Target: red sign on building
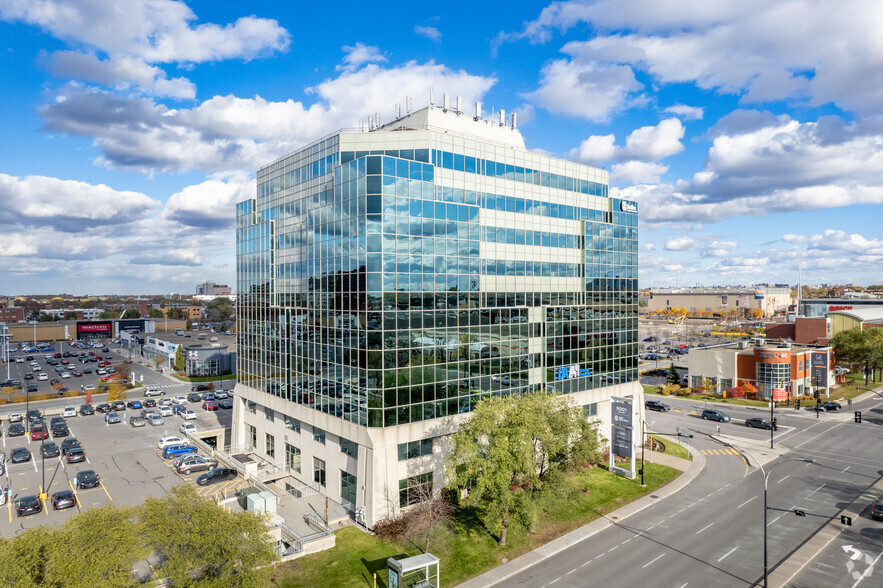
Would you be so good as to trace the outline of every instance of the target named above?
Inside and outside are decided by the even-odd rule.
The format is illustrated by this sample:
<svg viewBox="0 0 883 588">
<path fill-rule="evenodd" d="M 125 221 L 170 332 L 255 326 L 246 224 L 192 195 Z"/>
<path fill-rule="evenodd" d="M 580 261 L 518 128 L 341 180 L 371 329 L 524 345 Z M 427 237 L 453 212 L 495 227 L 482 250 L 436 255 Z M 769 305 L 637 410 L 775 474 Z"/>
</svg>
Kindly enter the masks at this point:
<svg viewBox="0 0 883 588">
<path fill-rule="evenodd" d="M 77 333 L 105 333 L 112 334 L 112 323 L 108 322 L 103 322 L 99 323 L 77 323 Z"/>
<path fill-rule="evenodd" d="M 787 401 L 789 397 L 788 389 L 778 388 L 773 388 L 772 393 L 773 401 Z"/>
</svg>

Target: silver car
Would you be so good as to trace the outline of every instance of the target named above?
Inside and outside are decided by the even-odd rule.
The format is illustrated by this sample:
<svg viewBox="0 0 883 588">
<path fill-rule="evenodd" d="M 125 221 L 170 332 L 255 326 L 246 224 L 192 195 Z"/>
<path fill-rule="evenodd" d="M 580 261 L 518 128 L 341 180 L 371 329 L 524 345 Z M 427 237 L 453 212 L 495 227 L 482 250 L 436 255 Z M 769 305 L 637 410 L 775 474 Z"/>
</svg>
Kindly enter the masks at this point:
<svg viewBox="0 0 883 588">
<path fill-rule="evenodd" d="M 164 425 L 164 419 L 158 414 L 152 413 L 146 417 L 149 423 L 153 426 Z"/>
<path fill-rule="evenodd" d="M 210 470 L 218 466 L 218 460 L 204 456 L 189 456 L 180 462 L 177 466 L 178 473 L 187 475 L 193 472 Z"/>
</svg>

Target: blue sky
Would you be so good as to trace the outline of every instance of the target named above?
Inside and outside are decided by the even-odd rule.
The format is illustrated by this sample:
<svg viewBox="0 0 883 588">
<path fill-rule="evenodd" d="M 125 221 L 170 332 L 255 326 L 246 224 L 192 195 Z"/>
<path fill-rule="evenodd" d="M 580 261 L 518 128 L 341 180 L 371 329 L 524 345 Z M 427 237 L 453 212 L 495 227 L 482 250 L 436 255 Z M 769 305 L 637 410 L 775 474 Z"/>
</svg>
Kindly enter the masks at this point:
<svg viewBox="0 0 883 588">
<path fill-rule="evenodd" d="M 443 93 L 519 113 L 519 126 L 528 146 L 610 169 L 611 193 L 640 202 L 641 286 L 795 283 L 800 265 L 805 283 L 883 284 L 883 75 L 883 48 L 875 25 L 883 21 L 883 4 L 869 0 L 712 2 L 627 0 L 540 3 L 386 4 L 366 9 L 364 2 L 302 3 L 141 0 L 0 0 L 0 107 L 4 113 L 0 157 L 0 295 L 61 292 L 76 294 L 192 292 L 199 281 L 234 284 L 234 203 L 253 194 L 256 168 L 340 127 L 353 127 L 376 111 L 385 122 L 409 95 L 416 110 Z"/>
</svg>

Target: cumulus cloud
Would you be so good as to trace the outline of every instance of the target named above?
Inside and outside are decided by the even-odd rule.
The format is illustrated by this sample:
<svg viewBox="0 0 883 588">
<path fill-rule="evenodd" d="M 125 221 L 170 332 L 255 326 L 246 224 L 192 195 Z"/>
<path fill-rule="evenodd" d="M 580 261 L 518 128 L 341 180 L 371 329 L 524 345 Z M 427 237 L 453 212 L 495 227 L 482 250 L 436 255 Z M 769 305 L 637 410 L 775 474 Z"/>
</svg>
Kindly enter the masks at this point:
<svg viewBox="0 0 883 588">
<path fill-rule="evenodd" d="M 829 229 L 819 234 L 807 235 L 787 234 L 782 237 L 783 242 L 799 245 L 804 245 L 808 249 L 828 252 L 835 251 L 841 251 L 853 254 L 875 256 L 883 258 L 883 239 L 877 238 L 868 238 L 856 233 L 847 233 L 841 230 Z"/>
<path fill-rule="evenodd" d="M 50 226 L 61 231 L 77 232 L 100 224 L 106 226 L 119 225 L 136 221 L 159 209 L 160 203 L 143 194 L 129 191 L 117 191 L 105 185 L 93 185 L 78 181 L 42 176 L 18 177 L 0 173 L 0 223 L 22 223 L 27 225 Z"/>
<path fill-rule="evenodd" d="M 592 163 L 602 163 L 610 161 L 626 162 L 613 167 L 614 174 L 613 181 L 647 182 L 651 183 L 659 181 L 659 176 L 667 172 L 668 166 L 652 163 L 678 153 L 685 148 L 680 140 L 684 137 L 685 128 L 678 118 L 671 118 L 661 121 L 657 126 L 645 126 L 637 129 L 628 135 L 625 145 L 621 147 L 615 146 L 615 135 L 593 135 L 582 142 L 579 147 L 572 149 L 570 153 L 572 157 Z"/>
<path fill-rule="evenodd" d="M 170 197 L 163 212 L 164 218 L 192 227 L 210 230 L 230 229 L 235 221 L 235 203 L 244 199 L 255 195 L 255 181 L 241 176 L 227 181 L 211 179 L 199 184 L 188 186 Z"/>
<path fill-rule="evenodd" d="M 664 244 L 664 249 L 668 251 L 685 251 L 697 249 L 699 245 L 698 241 L 690 237 L 680 237 L 678 238 L 666 240 Z"/>
<path fill-rule="evenodd" d="M 737 248 L 737 243 L 734 241 L 723 241 L 715 240 L 707 244 L 702 254 L 703 256 L 719 258 L 723 258 L 729 256 L 733 250 Z"/>
<path fill-rule="evenodd" d="M 145 94 L 182 99 L 193 99 L 196 94 L 196 86 L 184 77 L 168 79 L 165 71 L 158 67 L 149 65 L 141 60 L 128 56 L 116 56 L 103 61 L 93 54 L 70 51 L 60 51 L 53 54 L 51 60 L 51 71 L 54 77 L 60 78 L 94 82 L 119 90 L 125 90 L 137 85 Z"/>
<path fill-rule="evenodd" d="M 564 48 L 577 64 L 616 64 L 642 70 L 659 83 L 691 83 L 702 89 L 739 95 L 745 103 L 775 100 L 806 100 L 813 105 L 831 103 L 860 114 L 874 113 L 883 99 L 883 78 L 867 74 L 883 68 L 883 59 L 877 23 L 883 21 L 883 5 L 865 0 L 819 1 L 809 11 L 804 3 L 751 0 L 736 3 L 677 0 L 663 3 L 640 0 L 599 0 L 580 2 L 554 2 L 518 32 L 500 34 L 498 42 L 526 39 L 537 44 L 549 41 L 554 33 L 583 25 L 597 33 L 590 40 L 567 43 Z"/>
<path fill-rule="evenodd" d="M 349 70 L 355 69 L 366 63 L 373 62 L 387 62 L 386 58 L 381 52 L 378 47 L 365 45 L 363 42 L 358 42 L 353 46 L 344 46 L 343 50 L 345 54 L 343 65 L 337 67 L 338 71 L 342 69 Z"/>
<path fill-rule="evenodd" d="M 704 107 L 696 107 L 680 104 L 675 104 L 665 109 L 664 111 L 679 116 L 685 120 L 699 120 L 703 118 L 704 114 Z"/>
<path fill-rule="evenodd" d="M 651 184 L 660 182 L 660 177 L 668 171 L 668 166 L 662 164 L 636 161 L 629 161 L 619 164 L 615 164 L 611 167 L 610 180 L 612 183 Z"/>
<path fill-rule="evenodd" d="M 433 41 L 440 41 L 442 37 L 441 33 L 436 27 L 430 26 L 426 26 L 416 25 L 414 29 L 416 34 L 427 38 Z"/>
<path fill-rule="evenodd" d="M 637 93 L 643 88 L 630 67 L 612 64 L 605 64 L 593 61 L 579 61 L 564 59 L 556 59 L 543 67 L 539 87 L 533 93 L 524 94 L 526 98 L 535 101 L 537 105 L 551 112 L 584 119 L 595 122 L 607 122 L 615 114 L 632 105 L 645 102 L 645 98 Z"/>
<path fill-rule="evenodd" d="M 449 68 L 441 64 L 409 62 L 389 69 L 371 62 L 358 69 L 343 71 L 338 77 L 326 80 L 307 90 L 318 99 L 310 106 L 298 101 L 273 102 L 260 97 L 216 96 L 192 108 L 171 109 L 148 98 L 123 98 L 110 92 L 70 85 L 61 90 L 55 102 L 38 108 L 47 130 L 94 138 L 101 151 L 97 163 L 120 169 L 153 173 L 199 169 L 208 172 L 228 170 L 252 170 L 320 136 L 340 128 L 354 126 L 361 115 L 376 112 L 392 114 L 392 105 L 406 96 L 428 96 L 430 88 L 455 88 L 467 104 L 479 100 L 497 80 Z"/>
</svg>

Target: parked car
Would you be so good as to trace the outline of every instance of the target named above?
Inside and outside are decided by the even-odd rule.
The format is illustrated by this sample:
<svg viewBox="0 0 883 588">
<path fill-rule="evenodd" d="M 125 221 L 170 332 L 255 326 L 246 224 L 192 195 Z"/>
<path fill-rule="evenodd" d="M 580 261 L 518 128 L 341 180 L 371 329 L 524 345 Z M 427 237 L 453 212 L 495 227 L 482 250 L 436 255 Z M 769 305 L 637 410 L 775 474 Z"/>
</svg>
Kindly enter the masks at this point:
<svg viewBox="0 0 883 588">
<path fill-rule="evenodd" d="M 81 447 L 80 442 L 76 438 L 72 437 L 67 437 L 62 443 L 61 448 L 62 454 L 66 455 L 72 448 L 77 448 Z"/>
<path fill-rule="evenodd" d="M 705 409 L 702 413 L 702 418 L 706 420 L 711 420 L 721 422 L 730 422 L 730 417 L 719 410 L 715 409 Z"/>
<path fill-rule="evenodd" d="M 100 478 L 97 473 L 90 469 L 81 471 L 76 474 L 77 488 L 82 489 L 94 488 L 100 486 Z"/>
<path fill-rule="evenodd" d="M 102 403 L 100 404 L 99 404 L 95 407 L 95 411 L 99 413 L 107 413 L 112 411 L 113 410 L 109 403 Z"/>
<path fill-rule="evenodd" d="M 127 407 L 127 403 L 125 401 L 119 400 L 112 403 L 111 403 L 114 411 L 125 411 Z"/>
<path fill-rule="evenodd" d="M 153 426 L 163 425 L 165 421 L 159 414 L 154 413 L 146 417 L 148 422 Z"/>
<path fill-rule="evenodd" d="M 236 478 L 238 473 L 236 469 L 224 467 L 216 467 L 203 474 L 197 478 L 197 485 L 203 486 L 218 482 L 230 480 Z"/>
<path fill-rule="evenodd" d="M 143 408 L 142 402 L 136 399 L 137 400 L 131 400 L 126 403 L 127 408 L 132 409 L 139 409 Z"/>
<path fill-rule="evenodd" d="M 191 390 L 193 392 L 199 392 L 208 391 L 209 389 L 209 384 L 200 383 L 192 385 Z"/>
<path fill-rule="evenodd" d="M 68 463 L 77 463 L 82 462 L 86 460 L 86 456 L 84 450 L 80 447 L 76 446 L 69 449 L 66 455 L 66 459 Z"/>
<path fill-rule="evenodd" d="M 52 427 L 52 438 L 63 437 L 67 437 L 70 433 L 68 426 L 64 423 L 60 423 Z"/>
<path fill-rule="evenodd" d="M 71 406 L 67 406 L 63 409 L 62 416 L 67 418 L 70 417 L 76 417 L 77 415 L 77 411 L 75 407 Z"/>
<path fill-rule="evenodd" d="M 870 516 L 875 520 L 883 520 L 883 498 L 876 501 L 870 512 Z"/>
<path fill-rule="evenodd" d="M 110 412 L 105 415 L 105 420 L 107 424 L 113 424 L 122 422 L 122 418 L 118 413 L 114 412 Z"/>
<path fill-rule="evenodd" d="M 10 437 L 23 436 L 25 433 L 25 429 L 23 425 L 19 422 L 10 424 L 7 430 L 7 436 Z"/>
<path fill-rule="evenodd" d="M 157 404 L 155 400 L 151 398 L 146 398 L 142 403 L 145 408 L 154 408 L 158 405 Z"/>
<path fill-rule="evenodd" d="M 660 401 L 651 399 L 645 401 L 645 408 L 648 410 L 663 412 L 669 411 L 671 407 L 668 405 Z"/>
<path fill-rule="evenodd" d="M 33 421 L 33 419 L 40 418 L 42 417 L 42 414 L 40 410 L 36 409 L 31 409 L 27 411 L 27 417 L 29 421 Z"/>
<path fill-rule="evenodd" d="M 31 426 L 31 440 L 42 440 L 48 438 L 49 434 L 45 427 L 41 425 Z"/>
<path fill-rule="evenodd" d="M 169 416 L 173 416 L 173 411 L 171 407 L 169 406 L 160 406 L 159 408 L 159 412 L 160 416 L 164 417 Z"/>
<path fill-rule="evenodd" d="M 189 433 L 190 434 L 194 434 L 197 430 L 195 425 L 188 422 L 186 422 L 181 424 L 180 428 L 180 432 L 185 435 Z"/>
<path fill-rule="evenodd" d="M 18 499 L 16 507 L 17 515 L 19 517 L 40 513 L 42 510 L 42 504 L 36 496 L 28 495 L 29 496 L 24 496 Z"/>
<path fill-rule="evenodd" d="M 89 403 L 85 403 L 80 406 L 79 413 L 84 416 L 90 415 L 94 415 L 95 411 L 94 407 Z"/>
<path fill-rule="evenodd" d="M 157 444 L 157 448 L 164 449 L 169 446 L 179 444 L 188 444 L 189 442 L 186 438 L 177 436 L 167 436 L 160 439 Z"/>
<path fill-rule="evenodd" d="M 12 423 L 19 423 L 22 421 L 22 417 L 21 413 L 15 412 L 9 414 L 9 422 Z"/>
<path fill-rule="evenodd" d="M 195 403 L 199 403 L 202 399 L 200 395 L 194 392 L 193 392 L 189 394 L 188 394 L 187 398 L 188 402 Z"/>
<path fill-rule="evenodd" d="M 147 423 L 147 419 L 143 417 L 139 416 L 135 416 L 130 418 L 130 424 L 133 428 L 138 427 L 144 427 Z"/>
<path fill-rule="evenodd" d="M 76 506 L 76 499 L 74 493 L 69 490 L 63 490 L 57 492 L 52 495 L 51 500 L 54 510 L 60 510 Z"/>
<path fill-rule="evenodd" d="M 44 441 L 41 445 L 41 453 L 43 457 L 47 458 L 58 457 L 60 454 L 60 450 L 56 443 L 52 441 Z"/>
<path fill-rule="evenodd" d="M 184 458 L 176 464 L 176 469 L 179 474 L 189 475 L 193 472 L 209 470 L 218 467 L 218 460 L 204 456 L 196 455 L 192 455 Z"/>
<path fill-rule="evenodd" d="M 30 461 L 32 457 L 30 452 L 27 448 L 23 447 L 15 447 L 11 453 L 11 461 L 13 464 L 17 463 L 21 463 Z"/>
<path fill-rule="evenodd" d="M 186 420 L 192 420 L 197 418 L 197 417 L 196 413 L 192 410 L 191 409 L 187 409 L 181 412 L 180 411 L 180 416 Z"/>
<path fill-rule="evenodd" d="M 164 395 L 164 391 L 157 387 L 148 387 L 143 394 L 147 397 L 156 396 L 160 396 Z"/>
<path fill-rule="evenodd" d="M 745 426 L 753 428 L 759 428 L 768 430 L 772 428 L 773 430 L 777 430 L 778 428 L 777 424 L 774 424 L 767 420 L 760 418 L 750 418 L 745 420 Z"/>
<path fill-rule="evenodd" d="M 179 444 L 177 445 L 168 445 L 163 451 L 163 458 L 167 459 L 178 456 L 197 452 L 197 448 L 190 445 Z"/>
<path fill-rule="evenodd" d="M 211 400 L 207 400 L 202 403 L 202 408 L 207 411 L 216 411 L 219 407 L 218 402 Z"/>
<path fill-rule="evenodd" d="M 219 408 L 224 409 L 232 409 L 233 407 L 233 402 L 230 398 L 226 398 L 218 401 L 218 404 Z"/>
<path fill-rule="evenodd" d="M 226 391 L 222 390 L 219 390 L 215 392 L 215 399 L 219 399 L 217 400 L 228 398 L 228 395 Z"/>
<path fill-rule="evenodd" d="M 187 396 L 181 395 L 177 395 L 179 396 L 175 396 L 173 400 L 175 404 L 177 404 L 182 405 L 187 403 Z"/>
</svg>

